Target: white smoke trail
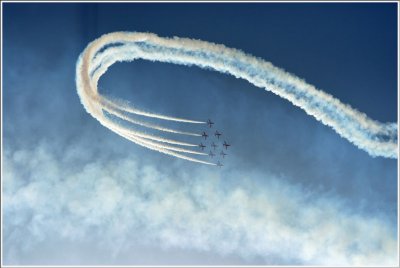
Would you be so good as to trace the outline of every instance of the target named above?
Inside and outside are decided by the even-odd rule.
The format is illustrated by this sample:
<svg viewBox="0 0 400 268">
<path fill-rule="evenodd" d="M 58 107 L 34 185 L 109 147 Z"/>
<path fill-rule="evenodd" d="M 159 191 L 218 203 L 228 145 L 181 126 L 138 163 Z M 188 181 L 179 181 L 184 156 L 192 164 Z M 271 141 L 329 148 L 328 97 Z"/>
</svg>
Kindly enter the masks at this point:
<svg viewBox="0 0 400 268">
<path fill-rule="evenodd" d="M 99 79 L 113 63 L 120 61 L 132 61 L 136 59 L 140 59 L 186 65 L 195 65 L 202 68 L 206 68 L 229 74 L 246 80 L 252 84 L 272 92 L 298 106 L 324 124 L 329 126 L 340 135 L 367 152 L 372 156 L 380 156 L 392 158 L 397 158 L 397 123 L 381 123 L 369 118 L 364 114 L 341 102 L 337 99 L 307 83 L 299 78 L 280 69 L 265 61 L 246 54 L 238 50 L 207 42 L 183 38 L 161 38 L 154 34 L 143 33 L 116 32 L 104 35 L 89 44 L 80 57 L 77 64 L 77 86 L 79 95 L 83 104 L 88 112 L 101 122 L 103 121 L 101 98 L 98 93 L 97 86 Z M 141 111 L 117 101 L 112 103 L 118 106 L 120 110 L 144 116 L 189 123 L 205 123 L 199 121 L 195 121 L 159 115 Z"/>
<path fill-rule="evenodd" d="M 169 155 L 186 160 L 198 163 L 210 165 L 217 165 L 210 162 L 204 161 L 173 152 L 175 151 L 183 153 L 187 153 L 201 155 L 207 155 L 207 154 L 200 152 L 184 149 L 177 147 L 172 146 L 164 145 L 160 143 L 148 141 L 153 140 L 169 143 L 175 143 L 170 140 L 161 139 L 134 131 L 128 129 L 120 125 L 108 118 L 104 117 L 101 122 L 106 125 L 110 129 L 119 135 L 137 144 L 147 148 Z M 187 145 L 184 143 L 180 143 L 176 142 L 175 144 L 182 145 Z"/>
<path fill-rule="evenodd" d="M 162 127 L 132 119 L 131 117 L 124 114 L 121 111 L 149 117 L 185 123 L 199 123 L 204 124 L 205 122 L 189 120 L 144 112 L 128 106 L 119 101 L 107 99 L 98 94 L 97 83 L 93 87 L 93 76 L 88 75 L 92 65 L 89 56 L 95 51 L 89 47 L 78 60 L 76 80 L 79 96 L 87 111 L 103 125 L 112 130 L 121 136 L 137 144 L 153 150 L 183 159 L 199 163 L 211 165 L 216 164 L 186 156 L 180 153 L 187 153 L 201 155 L 203 156 L 208 154 L 200 152 L 185 149 L 177 147 L 164 145 L 158 142 L 167 143 L 183 146 L 198 146 L 194 144 L 168 139 L 157 136 L 146 134 L 129 128 L 110 119 L 103 111 L 105 111 L 119 118 L 129 122 L 135 124 L 162 131 L 193 136 L 199 136 L 201 135 L 189 132 L 184 132 Z M 148 140 L 153 140 L 157 142 L 152 142 Z"/>
<path fill-rule="evenodd" d="M 160 142 L 178 145 L 183 146 L 188 146 L 194 147 L 198 146 L 194 144 L 177 141 L 175 140 L 167 139 L 160 137 L 143 133 L 123 126 L 122 125 L 118 125 L 119 130 L 123 132 L 133 136 L 138 137 L 144 138 L 148 140 L 152 140 Z M 109 126 L 114 126 L 114 129 L 117 125 L 117 124 L 110 119 L 108 117 L 105 121 L 108 127 Z"/>
<path fill-rule="evenodd" d="M 193 136 L 201 137 L 201 135 L 196 133 L 187 132 L 179 131 L 172 129 L 167 128 L 152 124 L 140 121 L 133 119 L 129 116 L 126 115 L 119 111 L 119 110 L 121 106 L 114 105 L 116 104 L 112 102 L 108 102 L 107 105 L 104 105 L 103 108 L 105 110 L 111 114 L 112 114 L 122 119 L 131 123 L 153 129 L 161 131 L 173 133 L 178 134 Z M 112 103 L 113 106 L 109 105 Z M 197 145 L 192 145 L 195 146 Z"/>
<path fill-rule="evenodd" d="M 118 107 L 118 109 L 122 110 L 126 112 L 135 114 L 148 117 L 153 118 L 161 119 L 169 121 L 174 121 L 184 123 L 186 123 L 205 124 L 206 122 L 191 120 L 180 118 L 173 117 L 157 114 L 142 111 L 134 108 L 126 104 L 119 100 L 114 100 L 112 101 L 108 100 L 109 102 Z"/>
<path fill-rule="evenodd" d="M 132 134 L 128 134 L 123 132 L 125 131 L 118 126 L 114 127 L 113 124 L 108 125 L 110 129 L 119 135 L 137 144 L 147 148 L 153 150 L 169 155 L 186 160 L 198 163 L 210 165 L 215 165 L 213 166 L 217 165 L 211 162 L 203 161 L 190 157 L 177 153 L 173 152 L 173 150 L 182 152 L 200 154 L 205 155 L 205 154 L 197 152 L 181 149 L 176 147 L 172 147 L 159 144 L 152 142 L 147 141 Z"/>
</svg>

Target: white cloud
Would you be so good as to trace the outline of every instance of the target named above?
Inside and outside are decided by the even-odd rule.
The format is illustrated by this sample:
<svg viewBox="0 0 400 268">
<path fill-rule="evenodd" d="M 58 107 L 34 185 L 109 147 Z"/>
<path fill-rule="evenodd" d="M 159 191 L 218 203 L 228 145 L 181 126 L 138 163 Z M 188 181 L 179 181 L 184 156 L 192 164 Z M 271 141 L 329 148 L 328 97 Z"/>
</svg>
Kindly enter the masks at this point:
<svg viewBox="0 0 400 268">
<path fill-rule="evenodd" d="M 108 161 L 102 160 L 80 163 L 70 157 L 71 153 L 67 147 L 61 156 L 54 153 L 49 145 L 41 144 L 34 150 L 4 151 L 3 167 L 4 259 L 6 264 L 30 264 L 22 257 L 25 253 L 38 250 L 37 245 L 45 241 L 56 240 L 79 244 L 92 239 L 114 256 L 133 247 L 155 245 L 162 248 L 214 253 L 222 255 L 238 255 L 245 259 L 262 258 L 269 264 L 271 258 L 280 260 L 278 264 L 293 264 L 297 263 L 325 265 L 395 265 L 397 261 L 396 228 L 382 218 L 359 214 L 346 208 L 346 204 L 335 198 L 308 192 L 298 186 L 289 185 L 278 177 L 268 174 L 246 174 L 230 170 L 221 171 L 211 168 L 194 166 L 190 172 L 183 168 L 178 174 L 173 166 L 170 171 L 163 171 L 155 165 L 146 164 L 137 157 L 132 156 Z M 227 179 L 236 183 L 226 184 Z M 72 169 L 69 160 L 75 163 Z"/>
</svg>

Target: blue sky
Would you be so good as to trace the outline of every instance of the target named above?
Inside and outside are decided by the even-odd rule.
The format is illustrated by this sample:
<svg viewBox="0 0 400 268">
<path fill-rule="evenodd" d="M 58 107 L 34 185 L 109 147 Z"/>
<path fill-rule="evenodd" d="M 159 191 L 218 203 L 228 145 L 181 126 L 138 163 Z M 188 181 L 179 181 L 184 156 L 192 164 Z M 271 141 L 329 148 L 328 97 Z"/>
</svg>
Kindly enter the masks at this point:
<svg viewBox="0 0 400 268">
<path fill-rule="evenodd" d="M 152 32 L 165 37 L 177 36 L 204 40 L 236 48 L 271 62 L 276 66 L 296 75 L 378 121 L 397 122 L 397 4 L 90 4 L 7 4 L 3 5 L 3 241 L 4 264 L 341 264 L 382 263 L 396 259 L 397 235 L 397 160 L 370 156 L 295 106 L 271 93 L 229 76 L 198 68 L 142 61 L 114 64 L 100 80 L 100 93 L 129 100 L 141 109 L 174 116 L 203 120 L 211 117 L 233 145 L 223 168 L 219 170 L 177 159 L 137 146 L 103 127 L 85 111 L 76 92 L 75 79 L 76 60 L 88 43 L 103 34 L 116 31 Z"/>
</svg>

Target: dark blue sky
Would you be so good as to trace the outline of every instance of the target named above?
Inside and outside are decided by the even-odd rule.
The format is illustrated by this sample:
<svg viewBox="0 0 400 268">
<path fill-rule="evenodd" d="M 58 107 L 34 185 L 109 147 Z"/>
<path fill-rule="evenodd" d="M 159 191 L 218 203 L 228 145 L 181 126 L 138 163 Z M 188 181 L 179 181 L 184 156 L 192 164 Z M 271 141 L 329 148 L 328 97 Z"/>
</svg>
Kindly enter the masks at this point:
<svg viewBox="0 0 400 268">
<path fill-rule="evenodd" d="M 63 170 L 79 171 L 81 161 L 86 164 L 113 159 L 123 159 L 140 155 L 144 166 L 156 162 L 157 169 L 179 181 L 185 173 L 201 173 L 207 169 L 136 146 L 103 127 L 86 112 L 80 102 L 75 88 L 75 66 L 77 58 L 89 42 L 106 33 L 117 31 L 151 32 L 163 37 L 180 36 L 223 44 L 261 58 L 303 79 L 374 119 L 383 122 L 397 122 L 397 5 L 393 3 L 379 4 L 375 3 L 317 4 L 311 3 L 251 4 L 137 4 L 33 4 L 7 3 L 3 6 L 3 123 L 4 147 L 11 156 L 22 150 L 34 150 L 40 144 L 45 143 Z M 203 120 L 212 117 L 234 146 L 226 162 L 226 168 L 214 173 L 225 182 L 221 187 L 228 189 L 244 187 L 249 184 L 262 188 L 268 182 L 267 173 L 279 177 L 282 182 L 318 196 L 333 197 L 343 203 L 349 211 L 370 217 L 389 218 L 393 225 L 397 219 L 397 169 L 396 160 L 372 157 L 340 137 L 333 131 L 288 102 L 271 93 L 255 87 L 242 80 L 198 68 L 140 61 L 132 63 L 120 63 L 112 66 L 100 81 L 100 92 L 129 100 L 138 107 L 149 111 L 181 117 Z M 65 153 L 75 146 L 86 149 L 75 150 L 74 157 L 66 159 Z M 26 184 L 34 173 L 27 166 L 25 171 Z M 237 180 L 238 173 L 247 179 Z"/>
<path fill-rule="evenodd" d="M 5 5 L 5 50 L 10 42 L 24 43 L 35 34 L 46 33 L 34 39 L 31 45 L 37 53 L 46 52 L 47 57 L 57 57 L 57 53 L 79 53 L 87 43 L 105 33 L 121 30 L 154 32 L 162 36 L 178 36 L 202 39 L 241 49 L 247 52 L 265 59 L 301 77 L 380 121 L 395 121 L 396 109 L 396 100 L 397 48 L 396 4 L 269 4 L 267 8 L 265 4 L 195 4 L 69 4 L 43 4 Z M 65 35 L 74 32 L 74 37 L 81 37 L 81 43 L 74 45 L 80 49 L 73 52 L 65 47 Z M 385 109 L 376 109 L 372 107 L 385 107 Z"/>
</svg>

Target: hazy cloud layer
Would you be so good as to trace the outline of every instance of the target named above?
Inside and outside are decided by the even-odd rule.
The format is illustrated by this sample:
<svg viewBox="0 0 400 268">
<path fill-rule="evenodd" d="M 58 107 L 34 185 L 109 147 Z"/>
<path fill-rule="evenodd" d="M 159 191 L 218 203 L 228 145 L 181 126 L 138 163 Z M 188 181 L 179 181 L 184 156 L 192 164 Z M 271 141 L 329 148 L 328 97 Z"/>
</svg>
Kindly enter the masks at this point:
<svg viewBox="0 0 400 268">
<path fill-rule="evenodd" d="M 6 151 L 4 157 L 4 230 L 5 260 L 7 264 L 24 264 L 26 260 L 20 258 L 20 254 L 31 251 L 43 241 L 60 240 L 67 242 L 81 243 L 93 239 L 101 247 L 108 248 L 114 256 L 134 246 L 156 244 L 163 248 L 176 248 L 208 252 L 212 251 L 222 255 L 234 254 L 247 258 L 261 257 L 266 263 L 270 257 L 283 259 L 287 256 L 295 262 L 308 264 L 351 265 L 395 264 L 397 245 L 395 227 L 387 223 L 384 218 L 373 218 L 355 213 L 333 196 L 316 195 L 296 186 L 290 186 L 280 178 L 271 174 L 229 172 L 219 173 L 207 168 L 197 168 L 190 173 L 183 169 L 177 178 L 173 166 L 170 172 L 158 170 L 155 166 L 144 164 L 139 158 L 132 156 L 114 159 L 110 161 L 80 162 L 72 169 L 67 169 L 72 159 L 79 160 L 80 148 L 70 145 L 60 156 L 53 152 L 49 144 L 43 143 L 33 150 Z M 246 181 L 230 187 L 224 180 Z M 262 186 L 255 182 L 256 177 L 265 180 Z"/>
</svg>

